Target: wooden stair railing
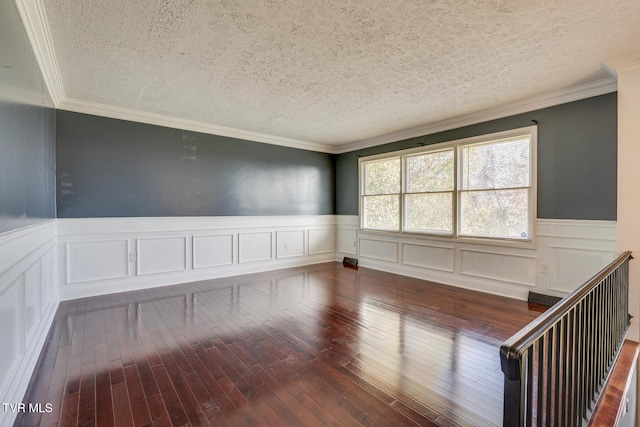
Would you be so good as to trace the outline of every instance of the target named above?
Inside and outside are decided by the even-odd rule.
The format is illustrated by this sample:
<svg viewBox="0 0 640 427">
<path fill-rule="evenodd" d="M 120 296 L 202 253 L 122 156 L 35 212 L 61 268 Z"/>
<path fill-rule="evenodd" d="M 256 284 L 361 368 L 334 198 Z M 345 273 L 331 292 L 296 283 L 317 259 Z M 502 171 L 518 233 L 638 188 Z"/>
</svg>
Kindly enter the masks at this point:
<svg viewBox="0 0 640 427">
<path fill-rule="evenodd" d="M 629 262 L 632 258 L 631 252 L 625 252 L 591 279 L 559 302 L 501 345 L 501 365 L 504 376 L 504 426 L 563 426 L 576 427 L 586 425 L 623 343 L 629 325 L 628 298 Z"/>
</svg>

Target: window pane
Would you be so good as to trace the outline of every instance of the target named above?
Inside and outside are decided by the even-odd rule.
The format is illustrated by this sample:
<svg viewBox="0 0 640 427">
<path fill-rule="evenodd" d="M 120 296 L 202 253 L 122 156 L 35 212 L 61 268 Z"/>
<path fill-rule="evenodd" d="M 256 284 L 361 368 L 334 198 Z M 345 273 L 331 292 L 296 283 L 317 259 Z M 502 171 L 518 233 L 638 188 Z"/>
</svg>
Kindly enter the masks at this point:
<svg viewBox="0 0 640 427">
<path fill-rule="evenodd" d="M 366 195 L 387 194 L 400 193 L 400 173 L 401 169 L 400 158 L 396 158 L 378 161 L 373 161 L 364 163 L 364 191 Z"/>
<path fill-rule="evenodd" d="M 363 200 L 364 228 L 382 230 L 399 230 L 399 195 L 393 195 L 391 196 L 365 196 Z"/>
<path fill-rule="evenodd" d="M 498 189 L 503 188 L 526 187 L 530 186 L 530 174 L 529 167 L 530 163 L 529 136 L 520 139 L 498 142 L 463 146 L 460 150 L 460 156 L 462 172 L 462 189 L 468 190 L 481 189 Z"/>
<path fill-rule="evenodd" d="M 452 191 L 454 184 L 454 154 L 453 150 L 443 151 L 407 157 L 407 192 L 429 192 Z"/>
<path fill-rule="evenodd" d="M 405 231 L 411 231 L 430 232 L 451 234 L 453 230 L 452 225 L 453 193 L 428 193 L 424 194 L 407 194 L 405 197 Z"/>
<path fill-rule="evenodd" d="M 468 236 L 484 236 L 528 239 L 528 189 L 519 189 L 517 190 L 508 190 L 465 192 L 461 193 L 460 202 L 460 234 Z"/>
</svg>

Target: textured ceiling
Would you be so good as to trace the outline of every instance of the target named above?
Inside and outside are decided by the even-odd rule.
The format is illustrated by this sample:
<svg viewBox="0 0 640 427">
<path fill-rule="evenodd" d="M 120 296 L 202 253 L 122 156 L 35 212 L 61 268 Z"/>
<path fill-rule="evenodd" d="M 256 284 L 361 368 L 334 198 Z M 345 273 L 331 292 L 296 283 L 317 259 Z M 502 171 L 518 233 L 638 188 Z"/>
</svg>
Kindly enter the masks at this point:
<svg viewBox="0 0 640 427">
<path fill-rule="evenodd" d="M 467 114 L 608 77 L 601 61 L 640 48 L 640 0 L 486 0 L 482 1 L 378 0 L 79 0 L 42 0 L 65 98 L 136 110 L 314 143 L 339 146 Z"/>
</svg>

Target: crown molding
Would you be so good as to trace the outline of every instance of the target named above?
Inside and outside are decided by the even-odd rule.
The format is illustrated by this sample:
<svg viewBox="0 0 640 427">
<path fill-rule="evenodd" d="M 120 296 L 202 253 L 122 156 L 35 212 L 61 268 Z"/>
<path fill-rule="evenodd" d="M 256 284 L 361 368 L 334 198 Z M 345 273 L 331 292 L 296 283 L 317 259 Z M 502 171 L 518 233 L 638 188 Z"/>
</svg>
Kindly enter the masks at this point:
<svg viewBox="0 0 640 427">
<path fill-rule="evenodd" d="M 44 8 L 41 0 L 15 0 L 16 6 L 23 22 L 24 27 L 34 52 L 54 107 L 58 109 L 138 122 L 223 136 L 313 151 L 332 153 L 336 151 L 334 146 L 287 138 L 196 121 L 177 118 L 159 114 L 85 101 L 67 97 L 65 93 Z"/>
<path fill-rule="evenodd" d="M 24 27 L 42 73 L 48 91 L 55 107 L 65 98 L 64 90 L 53 46 L 46 15 L 41 0 L 15 0 L 16 7 L 21 17 Z"/>
<path fill-rule="evenodd" d="M 527 99 L 499 106 L 481 111 L 412 128 L 372 138 L 356 142 L 341 145 L 337 147 L 337 154 L 363 149 L 416 137 L 423 136 L 467 126 L 524 113 L 617 91 L 617 81 L 612 78 L 608 78 L 551 92 Z"/>
<path fill-rule="evenodd" d="M 300 149 L 323 152 L 332 154 L 336 151 L 334 146 L 287 138 L 229 127 L 153 113 L 127 108 L 119 107 L 71 98 L 66 98 L 57 105 L 57 109 L 75 112 L 154 125 L 221 136 Z"/>
<path fill-rule="evenodd" d="M 66 97 L 42 0 L 14 0 L 42 73 L 54 106 L 58 109 L 187 130 L 301 149 L 336 154 L 362 149 L 493 120 L 617 91 L 617 70 L 640 65 L 640 50 L 610 59 L 603 64 L 613 78 L 605 79 L 548 93 L 525 100 L 507 104 L 477 112 L 363 140 L 340 145 L 324 144 L 282 137 L 213 124 L 92 102 Z"/>
<path fill-rule="evenodd" d="M 328 144 L 322 144 L 276 136 L 213 124 L 127 108 L 114 106 L 71 98 L 64 98 L 55 105 L 58 109 L 174 128 L 288 147 L 334 154 L 339 154 L 380 145 L 458 128 L 550 107 L 617 91 L 617 81 L 612 78 L 608 78 L 585 84 L 563 89 L 520 101 L 499 106 L 481 111 L 364 140 L 337 146 Z"/>
</svg>

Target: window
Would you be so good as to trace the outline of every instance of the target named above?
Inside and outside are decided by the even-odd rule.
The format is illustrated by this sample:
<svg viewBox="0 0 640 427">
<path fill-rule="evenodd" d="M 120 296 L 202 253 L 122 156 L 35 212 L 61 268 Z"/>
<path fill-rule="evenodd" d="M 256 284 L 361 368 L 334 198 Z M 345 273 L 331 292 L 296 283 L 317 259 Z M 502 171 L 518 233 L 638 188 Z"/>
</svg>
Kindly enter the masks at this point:
<svg viewBox="0 0 640 427">
<path fill-rule="evenodd" d="M 361 195 L 361 228 L 368 230 L 415 233 L 454 238 L 484 238 L 529 241 L 533 233 L 533 220 L 535 216 L 535 164 L 536 126 L 512 131 L 472 138 L 360 159 Z"/>
<path fill-rule="evenodd" d="M 453 233 L 453 209 L 455 174 L 453 149 L 418 154 L 405 157 L 406 179 L 406 190 L 404 196 L 405 218 L 405 231 L 422 232 L 450 235 Z"/>
<path fill-rule="evenodd" d="M 460 223 L 459 234 L 463 236 L 481 236 L 507 238 L 528 238 L 528 203 L 530 188 L 530 145 L 528 136 L 508 140 L 466 145 L 459 148 L 461 176 L 460 189 L 460 207 L 459 211 Z"/>
<path fill-rule="evenodd" d="M 398 231 L 400 227 L 399 214 L 400 216 L 401 172 L 400 156 L 376 161 L 365 162 L 363 168 L 364 181 L 363 202 L 363 227 L 372 229 L 394 231 Z"/>
</svg>

